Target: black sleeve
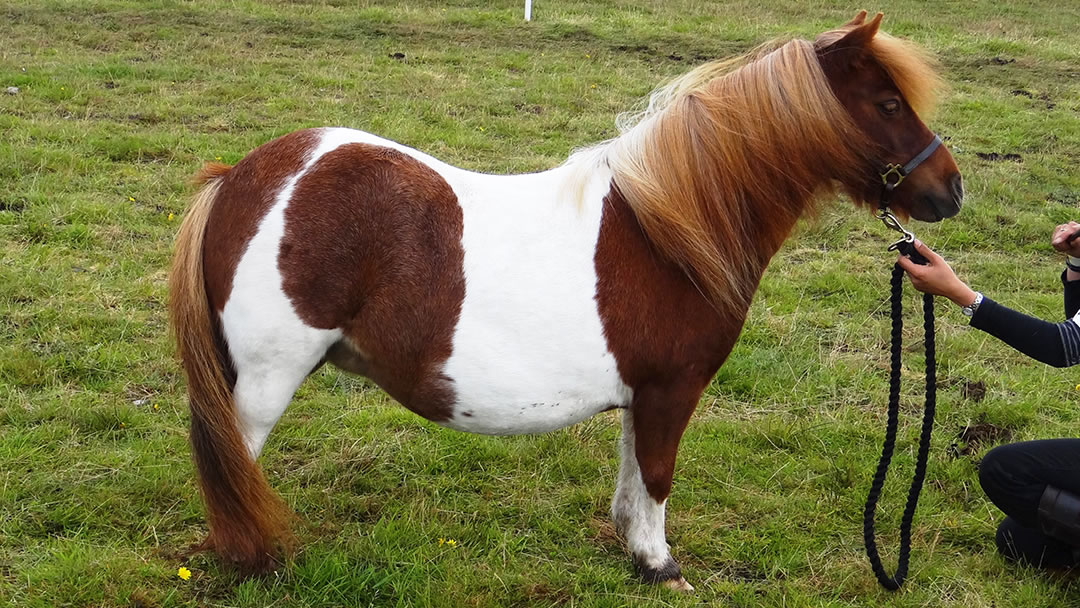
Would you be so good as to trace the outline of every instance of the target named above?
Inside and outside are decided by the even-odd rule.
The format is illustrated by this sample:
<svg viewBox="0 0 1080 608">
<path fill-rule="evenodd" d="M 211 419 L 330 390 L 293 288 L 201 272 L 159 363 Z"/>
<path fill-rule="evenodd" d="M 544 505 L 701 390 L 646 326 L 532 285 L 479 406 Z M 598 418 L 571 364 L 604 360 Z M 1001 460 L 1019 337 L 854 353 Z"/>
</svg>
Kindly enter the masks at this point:
<svg viewBox="0 0 1080 608">
<path fill-rule="evenodd" d="M 1041 362 L 1057 367 L 1064 367 L 1080 363 L 1080 326 L 1071 320 L 1056 324 L 1037 319 L 1006 307 L 985 297 L 971 320 L 971 325 L 996 337 L 1020 352 Z"/>
<path fill-rule="evenodd" d="M 1068 319 L 1074 317 L 1080 309 L 1080 280 L 1076 281 L 1066 281 L 1066 271 L 1062 271 L 1061 280 L 1063 285 L 1064 295 L 1065 317 Z"/>
</svg>

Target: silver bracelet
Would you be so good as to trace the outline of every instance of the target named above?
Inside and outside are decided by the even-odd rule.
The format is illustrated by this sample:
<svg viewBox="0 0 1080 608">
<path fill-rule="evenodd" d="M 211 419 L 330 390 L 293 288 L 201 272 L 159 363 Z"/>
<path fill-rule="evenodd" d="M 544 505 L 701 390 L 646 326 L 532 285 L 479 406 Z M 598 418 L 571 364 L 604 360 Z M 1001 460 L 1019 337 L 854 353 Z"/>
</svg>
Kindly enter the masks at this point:
<svg viewBox="0 0 1080 608">
<path fill-rule="evenodd" d="M 962 311 L 964 315 L 970 318 L 974 316 L 984 298 L 983 294 L 979 292 L 976 292 L 975 299 L 970 305 L 962 307 Z"/>
</svg>

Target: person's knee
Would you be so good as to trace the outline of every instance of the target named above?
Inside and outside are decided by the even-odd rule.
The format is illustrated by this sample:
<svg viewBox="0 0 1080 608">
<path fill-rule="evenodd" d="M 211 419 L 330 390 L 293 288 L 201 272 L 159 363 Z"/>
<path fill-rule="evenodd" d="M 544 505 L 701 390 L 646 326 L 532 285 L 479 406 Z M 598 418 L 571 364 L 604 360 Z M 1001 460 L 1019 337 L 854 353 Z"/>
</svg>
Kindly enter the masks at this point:
<svg viewBox="0 0 1080 608">
<path fill-rule="evenodd" d="M 997 497 L 1009 492 L 1009 488 L 1012 483 L 1012 464 L 1014 460 L 1015 447 L 1011 444 L 1006 444 L 995 447 L 985 454 L 978 465 L 978 477 L 980 484 L 984 491 L 992 500 Z"/>
<path fill-rule="evenodd" d="M 999 446 L 992 449 L 984 455 L 978 465 L 978 479 L 983 490 L 989 494 L 1000 486 L 999 481 L 1003 471 L 1002 459 L 1000 453 L 1004 446 Z"/>
</svg>

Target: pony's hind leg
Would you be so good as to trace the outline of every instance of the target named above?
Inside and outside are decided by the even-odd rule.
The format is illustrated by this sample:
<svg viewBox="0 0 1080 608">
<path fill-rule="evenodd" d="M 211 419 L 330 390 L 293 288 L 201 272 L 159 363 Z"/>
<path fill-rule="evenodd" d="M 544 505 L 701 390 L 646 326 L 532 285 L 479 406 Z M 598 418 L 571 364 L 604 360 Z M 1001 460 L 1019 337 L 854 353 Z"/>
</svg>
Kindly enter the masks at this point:
<svg viewBox="0 0 1080 608">
<path fill-rule="evenodd" d="M 288 406 L 295 392 L 306 377 L 320 365 L 331 345 L 340 340 L 341 332 L 337 330 L 323 330 L 307 326 L 294 316 L 284 323 L 281 315 L 254 314 L 242 318 L 230 317 L 228 305 L 222 319 L 230 354 L 236 373 L 234 400 L 239 425 L 246 445 L 253 460 L 257 458 L 269 434 Z"/>
<path fill-rule="evenodd" d="M 234 391 L 236 412 L 241 432 L 252 459 L 257 459 L 267 438 L 287 407 L 300 384 L 318 363 L 318 357 L 314 361 L 278 360 L 275 365 L 238 366 L 237 379 Z"/>
<path fill-rule="evenodd" d="M 693 591 L 693 587 L 686 582 L 676 561 L 671 557 L 665 534 L 665 513 L 666 499 L 670 491 L 675 452 L 686 421 L 678 422 L 678 411 L 667 411 L 676 421 L 669 418 L 655 426 L 648 425 L 650 412 L 635 411 L 633 406 L 623 414 L 620 444 L 620 464 L 616 490 L 612 501 L 611 512 L 617 530 L 625 540 L 639 575 L 648 583 L 660 583 L 677 591 Z M 634 405 L 643 406 L 636 396 Z"/>
</svg>

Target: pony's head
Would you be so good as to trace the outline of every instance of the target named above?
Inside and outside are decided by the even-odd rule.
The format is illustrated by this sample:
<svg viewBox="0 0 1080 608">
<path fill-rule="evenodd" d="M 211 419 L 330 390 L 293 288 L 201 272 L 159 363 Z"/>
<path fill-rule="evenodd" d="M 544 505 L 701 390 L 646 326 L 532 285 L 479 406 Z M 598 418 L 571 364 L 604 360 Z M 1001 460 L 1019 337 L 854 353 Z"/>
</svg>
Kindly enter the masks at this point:
<svg viewBox="0 0 1080 608">
<path fill-rule="evenodd" d="M 878 170 L 866 172 L 865 179 L 845 179 L 842 186 L 854 200 L 877 206 L 883 195 L 895 214 L 925 221 L 936 221 L 953 216 L 960 210 L 963 194 L 961 174 L 951 155 L 919 117 L 930 110 L 941 82 L 922 55 L 915 47 L 878 31 L 882 13 L 868 21 L 862 10 L 854 19 L 840 28 L 820 35 L 813 44 L 822 69 L 835 95 L 872 147 L 869 155 Z"/>
<path fill-rule="evenodd" d="M 734 59 L 707 62 L 653 91 L 644 110 L 622 117 L 619 137 L 578 155 L 584 168 L 601 162 L 612 170 L 613 181 L 657 252 L 683 267 L 720 312 L 743 314 L 763 269 L 800 217 L 839 188 L 857 203 L 875 206 L 886 197 L 895 215 L 934 222 L 958 213 L 963 189 L 955 161 L 918 117 L 931 107 L 941 81 L 917 47 L 878 32 L 880 15 L 869 21 L 862 12 L 853 21 L 812 41 L 803 40 L 773 41 Z"/>
</svg>

